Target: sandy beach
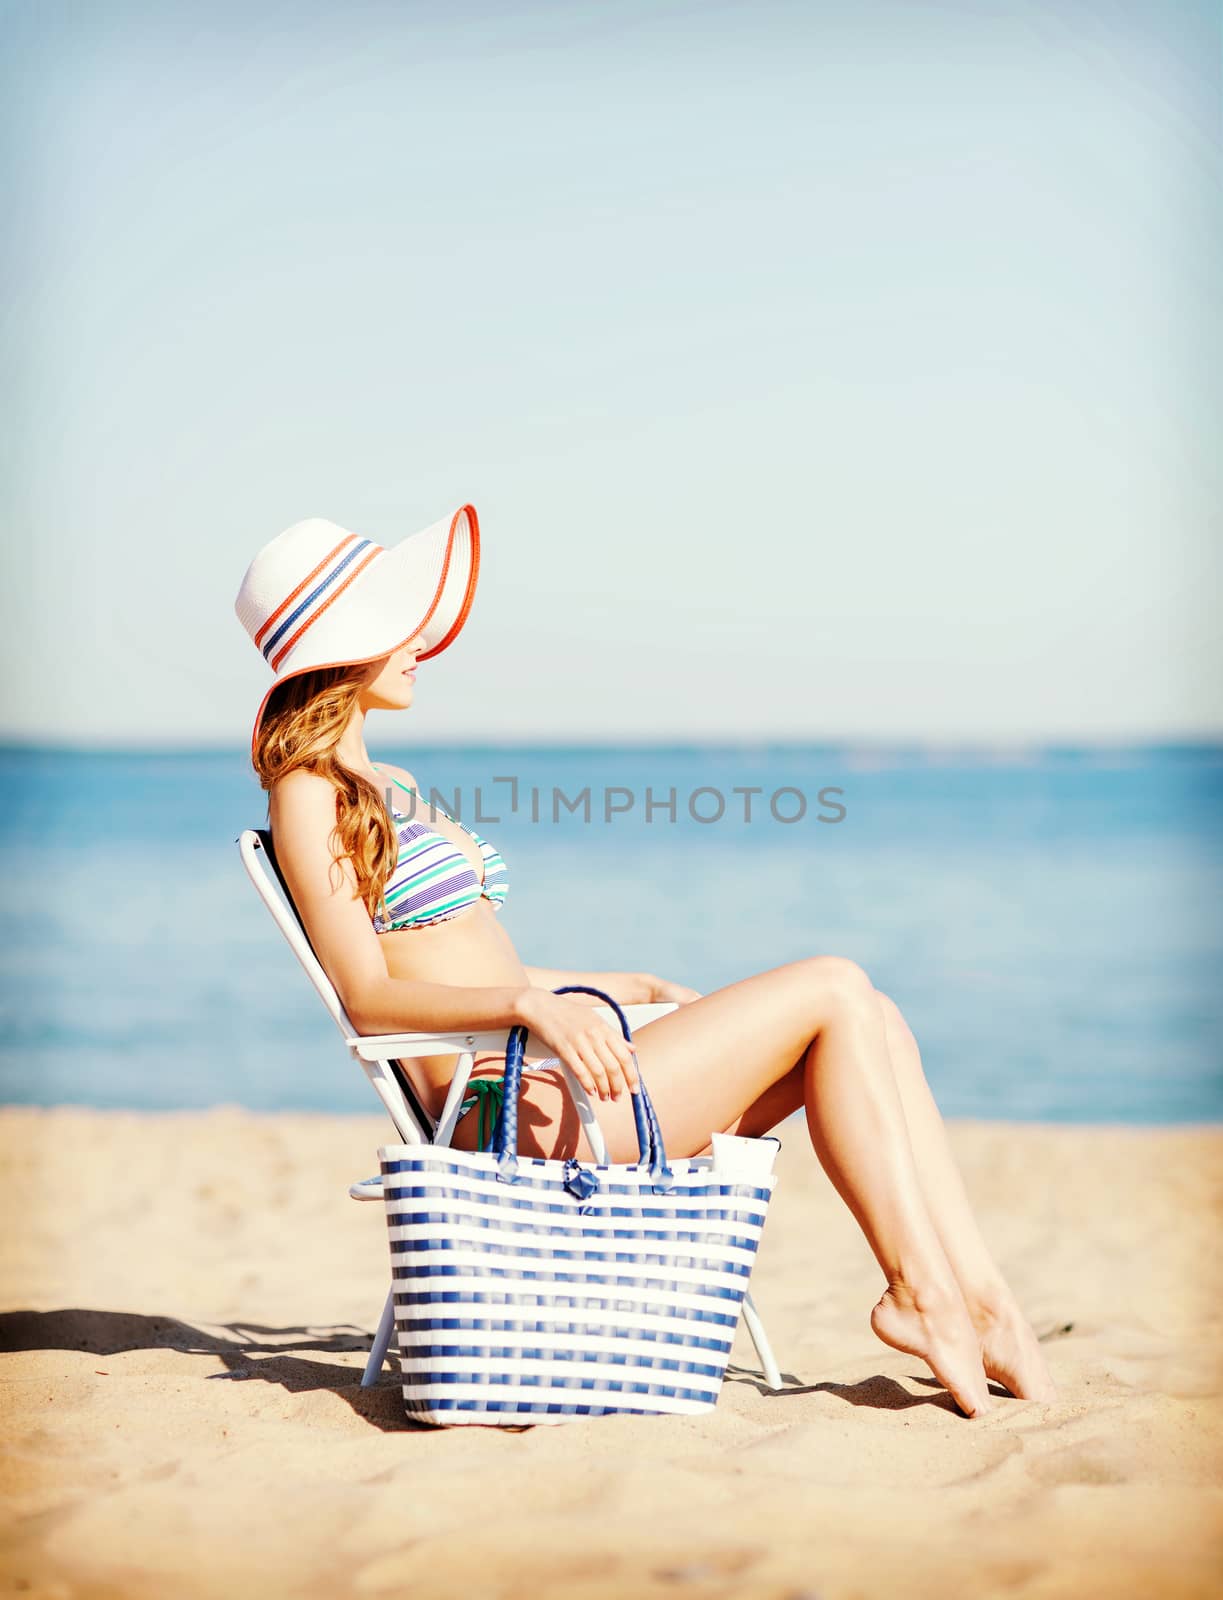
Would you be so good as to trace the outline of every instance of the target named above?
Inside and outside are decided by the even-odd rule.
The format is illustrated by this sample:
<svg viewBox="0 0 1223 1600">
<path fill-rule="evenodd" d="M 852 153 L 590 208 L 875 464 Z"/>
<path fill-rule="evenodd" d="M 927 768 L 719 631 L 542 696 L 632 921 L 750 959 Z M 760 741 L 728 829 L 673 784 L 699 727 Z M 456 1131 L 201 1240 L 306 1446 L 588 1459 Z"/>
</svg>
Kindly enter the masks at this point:
<svg viewBox="0 0 1223 1600">
<path fill-rule="evenodd" d="M 571 1600 L 685 1594 L 805 1600 L 894 1595 L 1206 1596 L 1223 1580 L 1223 1378 L 1219 1252 L 1223 1132 L 957 1123 L 953 1138 L 989 1238 L 1044 1341 L 1061 1397 L 1049 1407 L 1000 1398 L 988 1419 L 962 1420 L 917 1362 L 879 1346 L 865 1320 L 880 1286 L 877 1268 L 815 1162 L 801 1124 L 783 1124 L 778 1187 L 752 1286 L 788 1384 L 782 1395 L 765 1391 L 743 1329 L 717 1411 L 695 1419 L 615 1417 L 521 1431 L 425 1428 L 407 1423 L 393 1373 L 368 1392 L 357 1385 L 387 1277 L 382 1211 L 347 1199 L 348 1182 L 376 1171 L 384 1119 L 244 1113 L 138 1114 L 67 1109 L 0 1112 L 5 1216 L 0 1277 L 4 1501 L 0 1592 L 39 1597 L 292 1596 L 559 1597 Z"/>
</svg>

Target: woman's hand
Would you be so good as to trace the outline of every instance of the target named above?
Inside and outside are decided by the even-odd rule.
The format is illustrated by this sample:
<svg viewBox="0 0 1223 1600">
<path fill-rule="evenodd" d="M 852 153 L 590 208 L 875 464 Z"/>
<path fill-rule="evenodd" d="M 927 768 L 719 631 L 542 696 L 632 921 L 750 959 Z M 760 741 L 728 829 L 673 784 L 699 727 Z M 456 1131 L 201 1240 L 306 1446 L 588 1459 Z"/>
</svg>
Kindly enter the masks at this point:
<svg viewBox="0 0 1223 1600">
<path fill-rule="evenodd" d="M 556 995 L 541 988 L 529 987 L 522 991 L 518 1005 L 519 1020 L 548 1045 L 555 1055 L 571 1068 L 588 1093 L 603 1099 L 620 1099 L 624 1093 L 636 1091 L 639 1083 L 634 1050 L 616 1026 L 610 1026 L 592 1011 L 588 997 Z"/>
<path fill-rule="evenodd" d="M 647 1003 L 669 1003 L 684 1004 L 701 998 L 700 992 L 678 983 L 671 982 L 650 974 L 642 974 L 642 978 L 647 990 Z"/>
</svg>

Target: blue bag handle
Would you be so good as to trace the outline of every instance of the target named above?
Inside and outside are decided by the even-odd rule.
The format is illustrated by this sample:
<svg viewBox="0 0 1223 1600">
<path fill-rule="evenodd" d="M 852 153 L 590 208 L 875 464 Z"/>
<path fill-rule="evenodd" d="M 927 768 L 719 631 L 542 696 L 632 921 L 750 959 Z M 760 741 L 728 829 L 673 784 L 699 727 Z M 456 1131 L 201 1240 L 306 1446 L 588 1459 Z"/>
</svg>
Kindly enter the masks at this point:
<svg viewBox="0 0 1223 1600">
<path fill-rule="evenodd" d="M 517 1161 L 517 1123 L 527 1028 L 519 1024 L 510 1030 L 507 1041 L 502 1109 L 493 1135 L 492 1148 L 498 1160 L 498 1178 L 510 1182 L 515 1181 Z M 656 1192 L 668 1192 L 672 1185 L 673 1174 L 667 1163 L 661 1127 L 638 1066 L 638 1092 L 631 1095 L 638 1138 L 640 1163 L 650 1169 L 652 1185 Z M 632 1035 L 626 1016 L 618 1003 L 602 990 L 586 985 L 564 985 L 552 992 L 559 994 L 575 992 L 589 993 L 600 999 L 617 1015 L 624 1039 L 632 1044 Z"/>
</svg>

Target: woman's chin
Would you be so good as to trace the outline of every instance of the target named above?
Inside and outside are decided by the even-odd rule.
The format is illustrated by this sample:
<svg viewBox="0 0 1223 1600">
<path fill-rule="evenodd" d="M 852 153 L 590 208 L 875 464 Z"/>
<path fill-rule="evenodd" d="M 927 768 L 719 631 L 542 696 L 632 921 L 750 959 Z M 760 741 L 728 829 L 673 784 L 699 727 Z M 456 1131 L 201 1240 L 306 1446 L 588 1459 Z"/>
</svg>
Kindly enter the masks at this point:
<svg viewBox="0 0 1223 1600">
<path fill-rule="evenodd" d="M 413 692 L 409 689 L 403 697 L 392 699 L 388 697 L 380 696 L 366 709 L 373 710 L 400 711 L 412 708 L 414 699 Z"/>
</svg>

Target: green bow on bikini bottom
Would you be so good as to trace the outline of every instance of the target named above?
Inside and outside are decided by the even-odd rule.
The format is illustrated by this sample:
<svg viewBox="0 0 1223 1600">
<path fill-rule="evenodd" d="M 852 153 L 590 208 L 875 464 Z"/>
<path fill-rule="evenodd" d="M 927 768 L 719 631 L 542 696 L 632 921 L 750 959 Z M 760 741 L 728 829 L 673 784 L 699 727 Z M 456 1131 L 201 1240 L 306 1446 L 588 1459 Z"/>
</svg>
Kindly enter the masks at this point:
<svg viewBox="0 0 1223 1600">
<path fill-rule="evenodd" d="M 490 1150 L 492 1136 L 503 1105 L 504 1079 L 485 1077 L 470 1080 L 469 1093 L 460 1106 L 460 1116 L 478 1103 L 480 1108 L 478 1119 L 477 1148 L 482 1151 Z"/>
</svg>

